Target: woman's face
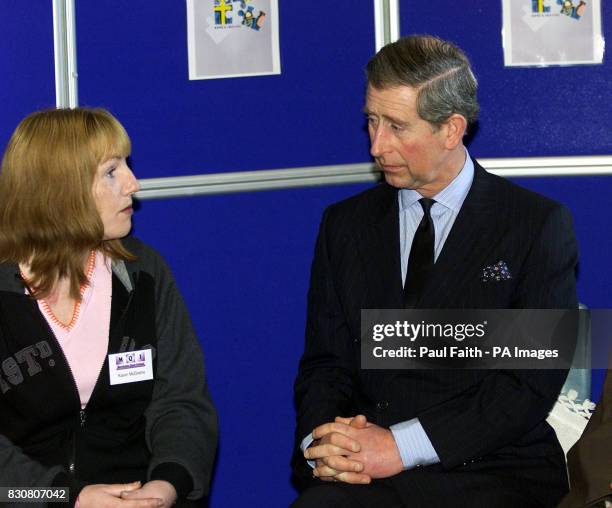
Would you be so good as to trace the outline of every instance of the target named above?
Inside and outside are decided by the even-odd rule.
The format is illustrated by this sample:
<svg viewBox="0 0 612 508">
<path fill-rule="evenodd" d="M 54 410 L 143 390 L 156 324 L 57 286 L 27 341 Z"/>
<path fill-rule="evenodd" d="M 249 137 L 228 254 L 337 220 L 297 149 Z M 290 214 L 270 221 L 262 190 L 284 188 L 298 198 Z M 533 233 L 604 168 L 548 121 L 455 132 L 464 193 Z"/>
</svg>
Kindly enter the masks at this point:
<svg viewBox="0 0 612 508">
<path fill-rule="evenodd" d="M 127 235 L 131 228 L 131 217 L 133 212 L 132 203 L 132 195 L 139 190 L 139 184 L 126 162 L 125 158 L 112 157 L 98 166 L 94 180 L 92 191 L 98 212 L 104 225 L 104 240 L 109 240 L 121 238 Z"/>
</svg>

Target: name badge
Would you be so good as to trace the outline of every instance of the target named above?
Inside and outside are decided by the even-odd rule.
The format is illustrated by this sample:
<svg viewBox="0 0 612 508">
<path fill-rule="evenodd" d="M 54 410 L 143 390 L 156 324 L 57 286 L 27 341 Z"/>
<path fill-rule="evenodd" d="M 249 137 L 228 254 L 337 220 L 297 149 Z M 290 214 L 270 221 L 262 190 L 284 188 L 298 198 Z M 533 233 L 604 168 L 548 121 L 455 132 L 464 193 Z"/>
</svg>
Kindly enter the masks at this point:
<svg viewBox="0 0 612 508">
<path fill-rule="evenodd" d="M 126 353 L 109 354 L 108 357 L 110 384 L 113 385 L 136 382 L 153 379 L 153 373 L 151 349 L 145 349 L 145 350 L 125 352 Z"/>
</svg>

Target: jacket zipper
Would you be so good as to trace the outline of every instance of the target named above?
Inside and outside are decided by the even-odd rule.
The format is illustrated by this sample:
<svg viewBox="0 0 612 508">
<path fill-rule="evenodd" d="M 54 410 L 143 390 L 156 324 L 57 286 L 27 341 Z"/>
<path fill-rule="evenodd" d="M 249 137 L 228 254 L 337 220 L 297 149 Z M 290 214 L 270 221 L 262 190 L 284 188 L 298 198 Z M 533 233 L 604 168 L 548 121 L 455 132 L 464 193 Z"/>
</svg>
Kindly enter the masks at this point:
<svg viewBox="0 0 612 508">
<path fill-rule="evenodd" d="M 72 451 L 68 469 L 70 473 L 74 478 L 76 475 L 76 430 L 73 434 L 72 447 Z M 85 407 L 79 411 L 79 425 L 81 431 L 84 428 L 87 416 L 85 409 Z"/>
<path fill-rule="evenodd" d="M 82 432 L 85 426 L 87 418 L 86 407 L 79 410 L 79 425 L 72 435 L 72 449 L 69 461 L 68 468 L 70 474 L 74 479 L 76 476 L 76 449 L 77 431 Z M 45 322 L 58 347 L 70 372 L 70 376 L 74 386 L 80 406 L 80 397 L 73 372 L 61 347 L 53 331 L 45 319 Z M 93 389 L 89 401 L 93 398 L 96 392 L 103 369 L 106 361 L 103 361 L 100 369 Z M 133 291 L 130 294 L 126 308 L 126 310 L 131 302 Z M 109 329 L 109 334 L 107 350 L 107 355 L 111 339 Z"/>
<path fill-rule="evenodd" d="M 79 408 L 79 427 L 83 428 L 86 420 L 86 414 L 85 410 L 80 408 L 80 397 L 74 374 L 59 342 L 52 329 L 44 317 L 42 316 L 44 322 L 55 343 L 57 349 L 63 357 L 64 361 L 68 368 Z M 68 473 L 74 478 L 76 475 L 76 428 L 72 433 L 72 439 L 71 452 L 68 463 Z"/>
</svg>

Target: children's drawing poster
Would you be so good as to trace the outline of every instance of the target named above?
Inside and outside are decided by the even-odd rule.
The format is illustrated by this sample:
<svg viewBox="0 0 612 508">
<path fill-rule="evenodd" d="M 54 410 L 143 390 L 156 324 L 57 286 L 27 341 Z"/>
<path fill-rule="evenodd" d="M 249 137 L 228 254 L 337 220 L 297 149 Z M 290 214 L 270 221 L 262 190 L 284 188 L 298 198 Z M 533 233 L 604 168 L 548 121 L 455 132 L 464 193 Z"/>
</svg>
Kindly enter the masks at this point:
<svg viewBox="0 0 612 508">
<path fill-rule="evenodd" d="M 502 34 L 505 66 L 539 66 L 558 65 L 599 64 L 603 63 L 604 47 L 601 24 L 601 0 L 502 0 L 503 10 L 503 27 Z"/>
<path fill-rule="evenodd" d="M 189 80 L 280 74 L 278 0 L 187 0 L 187 19 L 189 76 Z"/>
</svg>

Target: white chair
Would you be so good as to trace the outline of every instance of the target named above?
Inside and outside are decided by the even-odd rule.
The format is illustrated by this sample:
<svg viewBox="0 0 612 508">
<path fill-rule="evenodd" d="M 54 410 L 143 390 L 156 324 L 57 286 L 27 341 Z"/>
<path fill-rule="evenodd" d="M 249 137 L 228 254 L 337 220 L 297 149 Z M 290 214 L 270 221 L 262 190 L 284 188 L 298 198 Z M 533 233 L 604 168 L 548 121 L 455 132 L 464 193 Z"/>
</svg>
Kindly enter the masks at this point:
<svg viewBox="0 0 612 508">
<path fill-rule="evenodd" d="M 582 434 L 592 413 L 595 409 L 595 404 L 590 400 L 591 392 L 591 371 L 588 367 L 591 363 L 590 319 L 588 309 L 580 303 L 579 323 L 577 343 L 572 364 L 581 368 L 572 368 L 555 404 L 549 414 L 547 420 L 554 430 L 566 455 L 569 450 Z"/>
</svg>

